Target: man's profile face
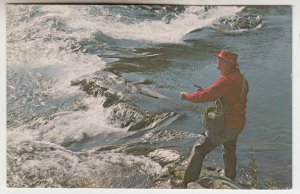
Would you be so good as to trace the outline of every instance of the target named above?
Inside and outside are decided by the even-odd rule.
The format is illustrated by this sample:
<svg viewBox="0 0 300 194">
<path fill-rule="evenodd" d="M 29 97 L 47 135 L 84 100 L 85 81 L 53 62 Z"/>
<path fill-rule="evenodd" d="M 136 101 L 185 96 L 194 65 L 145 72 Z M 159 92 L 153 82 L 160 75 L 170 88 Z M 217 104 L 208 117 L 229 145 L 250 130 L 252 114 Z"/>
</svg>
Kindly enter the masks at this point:
<svg viewBox="0 0 300 194">
<path fill-rule="evenodd" d="M 223 73 L 223 76 L 226 72 L 227 68 L 226 69 L 227 65 L 226 62 L 224 60 L 217 58 L 218 68 L 222 75 Z"/>
</svg>

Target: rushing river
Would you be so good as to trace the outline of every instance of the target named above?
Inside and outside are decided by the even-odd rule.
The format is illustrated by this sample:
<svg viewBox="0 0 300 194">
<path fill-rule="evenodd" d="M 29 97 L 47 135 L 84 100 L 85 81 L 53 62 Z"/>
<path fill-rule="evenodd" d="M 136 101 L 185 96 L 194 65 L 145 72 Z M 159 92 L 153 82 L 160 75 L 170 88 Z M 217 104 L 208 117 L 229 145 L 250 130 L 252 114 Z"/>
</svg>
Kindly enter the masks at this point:
<svg viewBox="0 0 300 194">
<path fill-rule="evenodd" d="M 168 6 L 124 5 L 7 5 L 7 131 L 8 185 L 14 187 L 61 187 L 65 184 L 58 184 L 59 180 L 69 186 L 80 184 L 80 180 L 90 181 L 92 185 L 120 187 L 140 187 L 150 174 L 159 173 L 163 167 L 145 154 L 156 149 L 168 149 L 176 151 L 184 157 L 188 156 L 192 146 L 200 133 L 204 132 L 200 119 L 201 113 L 206 104 L 193 104 L 179 99 L 180 90 L 191 92 L 197 90 L 194 84 L 207 87 L 220 76 L 213 53 L 223 49 L 228 49 L 238 53 L 241 70 L 249 82 L 249 90 L 247 109 L 247 123 L 238 141 L 237 149 L 239 169 L 248 168 L 252 151 L 256 159 L 259 178 L 272 180 L 283 187 L 292 187 L 292 11 L 290 6 Z M 223 166 L 221 150 L 216 148 L 205 160 L 205 166 Z M 93 177 L 98 177 L 97 182 L 92 182 Z"/>
</svg>

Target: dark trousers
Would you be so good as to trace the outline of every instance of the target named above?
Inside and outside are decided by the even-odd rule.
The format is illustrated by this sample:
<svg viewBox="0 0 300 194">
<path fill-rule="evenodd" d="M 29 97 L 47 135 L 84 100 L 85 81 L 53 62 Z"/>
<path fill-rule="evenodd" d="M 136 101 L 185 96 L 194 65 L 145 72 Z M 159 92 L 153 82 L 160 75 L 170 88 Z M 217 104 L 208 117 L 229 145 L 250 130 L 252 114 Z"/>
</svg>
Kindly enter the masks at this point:
<svg viewBox="0 0 300 194">
<path fill-rule="evenodd" d="M 192 152 L 190 156 L 188 165 L 184 175 L 183 182 L 185 186 L 190 182 L 195 182 L 198 178 L 200 174 L 202 166 L 203 161 L 206 155 L 219 145 L 212 142 L 207 136 L 203 135 L 200 139 L 201 139 L 200 142 L 194 145 Z M 225 176 L 233 180 L 236 176 L 236 163 L 237 159 L 236 152 L 236 147 L 237 137 L 223 142 L 222 141 L 223 147 L 223 158 L 225 169 Z"/>
</svg>

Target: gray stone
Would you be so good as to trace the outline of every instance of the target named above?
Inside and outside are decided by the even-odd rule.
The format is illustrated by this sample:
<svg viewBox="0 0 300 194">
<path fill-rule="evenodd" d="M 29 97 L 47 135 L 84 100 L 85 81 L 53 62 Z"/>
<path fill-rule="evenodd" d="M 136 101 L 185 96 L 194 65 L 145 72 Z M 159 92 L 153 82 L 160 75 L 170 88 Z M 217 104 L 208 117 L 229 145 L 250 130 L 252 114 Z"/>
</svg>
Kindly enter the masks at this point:
<svg viewBox="0 0 300 194">
<path fill-rule="evenodd" d="M 177 161 L 181 159 L 181 154 L 174 150 L 161 149 L 157 149 L 153 151 L 148 154 L 148 156 L 155 160 L 157 160 L 165 163 L 169 163 Z"/>
<path fill-rule="evenodd" d="M 207 189 L 198 183 L 196 182 L 192 182 L 187 185 L 187 189 Z"/>
<path fill-rule="evenodd" d="M 106 99 L 102 105 L 102 106 L 106 108 L 112 106 L 112 105 L 117 103 L 118 102 L 120 98 L 117 94 L 110 91 L 106 91 L 105 93 L 104 91 L 104 97 L 105 95 Z"/>
<path fill-rule="evenodd" d="M 150 188 L 157 189 L 172 189 L 170 182 L 166 181 L 167 182 L 160 182 L 155 185 L 156 186 L 154 186 Z"/>
<path fill-rule="evenodd" d="M 218 29 L 219 30 L 226 31 L 243 30 L 247 29 L 246 30 L 255 28 L 262 24 L 262 17 L 258 15 L 237 15 L 233 17 L 222 17 L 218 19 L 218 21 L 213 24 L 214 28 Z"/>
<path fill-rule="evenodd" d="M 205 176 L 207 177 L 202 177 L 196 182 L 198 183 L 202 185 L 202 186 L 206 188 L 219 189 L 246 189 L 246 188 L 239 184 L 227 178 L 222 177 L 218 176 Z"/>
</svg>

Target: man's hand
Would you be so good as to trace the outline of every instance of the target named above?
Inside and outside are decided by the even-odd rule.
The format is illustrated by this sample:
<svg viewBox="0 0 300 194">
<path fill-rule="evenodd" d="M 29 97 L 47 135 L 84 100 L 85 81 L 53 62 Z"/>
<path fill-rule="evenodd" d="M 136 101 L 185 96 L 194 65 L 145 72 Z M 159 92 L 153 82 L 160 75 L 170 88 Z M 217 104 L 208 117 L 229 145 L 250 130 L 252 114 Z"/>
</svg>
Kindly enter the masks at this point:
<svg viewBox="0 0 300 194">
<path fill-rule="evenodd" d="M 184 92 L 180 92 L 180 98 L 184 100 L 186 100 L 186 95 L 189 93 L 182 91 Z"/>
</svg>

